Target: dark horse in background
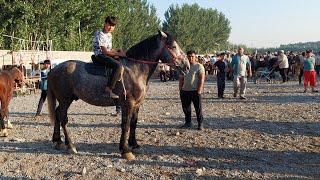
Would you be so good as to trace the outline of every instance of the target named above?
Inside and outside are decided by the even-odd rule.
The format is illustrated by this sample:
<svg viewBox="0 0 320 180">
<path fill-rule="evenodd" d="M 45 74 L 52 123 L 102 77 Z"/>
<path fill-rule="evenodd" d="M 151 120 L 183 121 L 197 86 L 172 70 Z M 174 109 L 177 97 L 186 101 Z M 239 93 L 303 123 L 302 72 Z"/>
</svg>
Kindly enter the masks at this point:
<svg viewBox="0 0 320 180">
<path fill-rule="evenodd" d="M 146 39 L 130 48 L 127 52 L 127 58 L 120 60 L 124 67 L 123 79 L 123 83 L 117 82 L 114 92 L 121 97 L 117 100 L 111 99 L 106 95 L 105 88 L 107 85 L 107 79 L 106 77 L 89 74 L 85 69 L 86 63 L 79 61 L 75 61 L 71 60 L 60 64 L 51 70 L 48 77 L 48 106 L 51 120 L 54 125 L 53 141 L 58 149 L 64 148 L 60 135 L 60 125 L 62 126 L 65 137 L 65 145 L 70 153 L 78 153 L 70 137 L 66 126 L 68 122 L 67 113 L 69 107 L 74 100 L 81 99 L 90 104 L 98 106 L 113 106 L 117 105 L 121 106 L 122 112 L 120 147 L 121 154 L 123 158 L 130 160 L 135 158 L 131 151 L 139 147 L 136 138 L 136 128 L 138 117 L 139 108 L 145 98 L 148 87 L 148 81 L 155 70 L 160 59 L 163 63 L 170 63 L 174 64 L 184 72 L 187 73 L 190 67 L 189 62 L 185 59 L 185 55 L 177 43 L 172 36 L 161 31 L 159 33 Z M 56 99 L 60 103 L 56 108 Z"/>
<path fill-rule="evenodd" d="M 13 68 L 1 71 L 0 74 L 0 100 L 1 104 L 0 119 L 0 137 L 4 137 L 8 136 L 8 133 L 4 123 L 4 118 L 8 118 L 9 112 L 9 104 L 12 98 L 14 88 L 16 83 L 24 83 L 24 77 L 22 73 L 17 67 L 13 67 Z M 10 122 L 8 119 L 8 128 L 10 128 Z"/>
</svg>

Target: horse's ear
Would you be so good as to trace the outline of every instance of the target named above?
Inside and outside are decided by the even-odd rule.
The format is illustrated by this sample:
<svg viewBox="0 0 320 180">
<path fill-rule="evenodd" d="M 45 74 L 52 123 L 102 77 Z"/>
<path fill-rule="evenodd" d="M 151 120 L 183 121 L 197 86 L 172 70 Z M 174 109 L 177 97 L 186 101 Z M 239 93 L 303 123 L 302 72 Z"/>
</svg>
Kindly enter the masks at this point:
<svg viewBox="0 0 320 180">
<path fill-rule="evenodd" d="M 158 34 L 159 32 L 160 37 L 167 38 L 167 34 L 160 30 L 158 30 Z"/>
</svg>

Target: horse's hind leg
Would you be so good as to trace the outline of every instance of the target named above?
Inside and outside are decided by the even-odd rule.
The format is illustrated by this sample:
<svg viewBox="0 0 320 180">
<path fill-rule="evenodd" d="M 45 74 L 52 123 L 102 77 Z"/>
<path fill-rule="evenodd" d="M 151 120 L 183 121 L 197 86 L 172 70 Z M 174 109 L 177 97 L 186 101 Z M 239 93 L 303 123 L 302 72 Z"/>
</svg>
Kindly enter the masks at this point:
<svg viewBox="0 0 320 180">
<path fill-rule="evenodd" d="M 73 101 L 69 102 L 60 107 L 60 113 L 61 123 L 65 137 L 65 145 L 66 145 L 69 152 L 73 154 L 76 154 L 77 152 L 75 145 L 73 144 L 71 139 L 69 135 L 69 133 L 67 129 L 68 120 L 67 113 L 69 107 L 72 102 Z"/>
<path fill-rule="evenodd" d="M 130 124 L 130 131 L 129 142 L 129 146 L 133 149 L 135 149 L 140 148 L 140 147 L 137 142 L 136 137 L 136 128 L 138 117 L 139 108 L 136 108 L 133 113 Z"/>
<path fill-rule="evenodd" d="M 54 124 L 54 131 L 52 139 L 53 143 L 56 143 L 55 148 L 59 150 L 63 149 L 65 148 L 63 143 L 61 139 L 60 128 L 61 121 L 60 114 L 60 106 L 58 106 L 55 111 L 55 114 L 56 120 Z"/>
</svg>

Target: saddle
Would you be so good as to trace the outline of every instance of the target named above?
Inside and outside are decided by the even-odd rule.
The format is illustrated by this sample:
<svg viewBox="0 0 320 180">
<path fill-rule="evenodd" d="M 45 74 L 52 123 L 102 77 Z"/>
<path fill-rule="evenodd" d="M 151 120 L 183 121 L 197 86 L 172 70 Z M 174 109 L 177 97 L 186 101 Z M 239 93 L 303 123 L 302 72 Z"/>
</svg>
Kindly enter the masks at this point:
<svg viewBox="0 0 320 180">
<path fill-rule="evenodd" d="M 108 68 L 102 64 L 97 62 L 96 58 L 93 54 L 91 57 L 91 58 L 93 62 L 94 63 L 86 63 L 85 65 L 85 69 L 89 74 L 101 76 L 108 78 L 108 79 L 112 77 L 109 76 L 111 76 L 112 70 L 111 68 Z"/>
</svg>

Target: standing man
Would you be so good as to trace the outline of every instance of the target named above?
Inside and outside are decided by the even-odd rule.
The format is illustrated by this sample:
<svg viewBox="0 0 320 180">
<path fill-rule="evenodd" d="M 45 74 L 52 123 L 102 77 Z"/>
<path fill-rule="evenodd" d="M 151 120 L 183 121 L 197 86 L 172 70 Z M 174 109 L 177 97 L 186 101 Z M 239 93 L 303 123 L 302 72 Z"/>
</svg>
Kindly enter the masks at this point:
<svg viewBox="0 0 320 180">
<path fill-rule="evenodd" d="M 299 80 L 299 85 L 303 84 L 302 83 L 302 79 L 304 72 L 303 67 L 305 66 L 303 65 L 306 58 L 306 52 L 302 52 L 301 56 L 300 54 L 299 57 L 300 65 L 299 63 L 300 67 L 300 70 L 298 78 Z"/>
<path fill-rule="evenodd" d="M 218 70 L 217 75 L 217 80 L 218 94 L 218 98 L 224 98 L 225 82 L 226 72 L 227 64 L 226 59 L 226 55 L 225 53 L 221 53 L 219 58 L 218 59 L 214 64 L 214 66 L 216 66 Z"/>
<path fill-rule="evenodd" d="M 251 65 L 249 57 L 246 55 L 244 55 L 244 50 L 241 46 L 239 49 L 238 47 L 238 52 L 237 54 L 233 56 L 231 63 L 231 70 L 233 73 L 234 78 L 233 81 L 234 88 L 234 92 L 233 96 L 236 97 L 239 89 L 240 87 L 240 99 L 246 99 L 245 95 L 247 79 L 247 74 L 250 78 L 252 76 Z"/>
<path fill-rule="evenodd" d="M 320 51 L 319 51 L 316 56 L 316 64 L 315 62 L 316 66 L 316 72 L 319 77 L 320 73 Z"/>
<path fill-rule="evenodd" d="M 117 18 L 112 16 L 107 16 L 109 17 L 106 17 L 104 26 L 102 30 L 100 30 L 96 31 L 93 41 L 93 48 L 96 59 L 97 62 L 104 65 L 109 68 L 112 68 L 112 72 L 110 80 L 108 82 L 106 89 L 105 89 L 111 98 L 117 99 L 119 96 L 115 94 L 111 91 L 115 88 L 116 81 L 120 79 L 121 73 L 123 70 L 123 68 L 120 62 L 114 59 L 116 57 L 125 57 L 126 53 L 122 50 L 118 50 L 118 51 L 112 49 L 112 33 L 114 30 L 116 26 L 117 22 Z"/>
<path fill-rule="evenodd" d="M 288 81 L 288 74 L 289 64 L 287 56 L 285 55 L 283 50 L 280 50 L 278 54 L 278 58 L 277 65 L 279 66 L 280 72 L 281 77 L 282 75 L 283 83 L 284 83 Z"/>
<path fill-rule="evenodd" d="M 160 81 L 162 82 L 166 82 L 166 73 L 165 64 L 161 63 L 159 63 L 159 71 Z"/>
<path fill-rule="evenodd" d="M 190 63 L 190 69 L 189 73 L 183 76 L 180 76 L 179 80 L 180 100 L 181 98 L 182 108 L 185 115 L 185 124 L 181 127 L 188 128 L 192 127 L 191 116 L 191 102 L 193 103 L 196 113 L 198 124 L 198 130 L 202 130 L 203 128 L 203 123 L 202 125 L 203 120 L 202 107 L 202 99 L 201 95 L 203 91 L 204 85 L 205 75 L 205 71 L 204 66 L 196 61 L 196 55 L 195 51 L 188 51 L 187 54 L 188 59 Z"/>
<path fill-rule="evenodd" d="M 41 79 L 40 84 L 41 94 L 36 114 L 36 117 L 41 115 L 42 108 L 47 96 L 47 77 L 50 70 L 51 65 L 50 60 L 44 60 L 44 66 L 42 70 L 41 71 L 40 77 Z"/>
</svg>

